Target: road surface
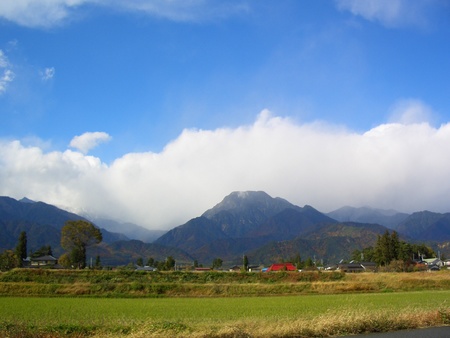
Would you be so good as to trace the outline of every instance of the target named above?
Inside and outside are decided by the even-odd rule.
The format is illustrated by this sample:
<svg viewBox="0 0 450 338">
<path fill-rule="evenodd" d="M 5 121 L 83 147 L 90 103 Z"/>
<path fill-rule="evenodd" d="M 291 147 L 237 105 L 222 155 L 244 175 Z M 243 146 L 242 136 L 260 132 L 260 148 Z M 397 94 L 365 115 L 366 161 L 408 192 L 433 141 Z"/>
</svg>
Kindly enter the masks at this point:
<svg viewBox="0 0 450 338">
<path fill-rule="evenodd" d="M 401 338 L 405 337 L 410 338 L 450 338 L 450 326 L 446 326 L 444 327 L 439 327 L 429 328 L 410 330 L 404 330 L 392 332 L 382 333 L 375 333 L 369 334 L 359 335 L 345 336 L 351 338 Z"/>
</svg>

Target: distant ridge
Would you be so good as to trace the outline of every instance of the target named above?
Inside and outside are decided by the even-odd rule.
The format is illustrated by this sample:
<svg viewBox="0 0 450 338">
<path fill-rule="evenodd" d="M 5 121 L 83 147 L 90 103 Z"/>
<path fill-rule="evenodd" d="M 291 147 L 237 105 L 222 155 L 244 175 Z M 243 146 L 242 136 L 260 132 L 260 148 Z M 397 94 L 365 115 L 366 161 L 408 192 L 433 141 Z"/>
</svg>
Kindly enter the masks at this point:
<svg viewBox="0 0 450 338">
<path fill-rule="evenodd" d="M 145 243 L 152 243 L 168 231 L 162 230 L 150 230 L 135 224 L 127 222 L 126 223 L 115 221 L 110 219 L 84 216 L 92 222 L 98 226 L 107 230 L 111 232 L 120 233 L 124 235 L 128 238 L 132 240 L 139 240 Z"/>
<path fill-rule="evenodd" d="M 378 209 L 367 207 L 362 207 L 358 208 L 346 206 L 338 209 L 327 214 L 328 216 L 337 220 L 341 222 L 351 222 L 370 223 L 383 225 L 391 229 L 396 229 L 399 223 L 406 219 L 410 215 L 403 213 L 393 210 L 388 210 Z"/>
<path fill-rule="evenodd" d="M 419 212 L 416 212 L 410 215 L 397 226 L 397 231 L 415 239 L 439 241 L 450 241 L 450 213 L 444 213 L 444 214 L 427 211 L 423 211 Z"/>
<path fill-rule="evenodd" d="M 390 210 L 344 207 L 328 214 L 323 214 L 311 206 L 297 206 L 281 198 L 274 198 L 262 191 L 236 191 L 227 196 L 220 202 L 200 215 L 168 231 L 152 243 L 144 243 L 146 235 L 155 234 L 130 223 L 121 223 L 105 219 L 111 231 L 102 229 L 104 241 L 89 254 L 104 257 L 104 263 L 110 265 L 124 265 L 135 262 L 137 258 L 163 260 L 172 255 L 178 263 L 192 264 L 195 259 L 205 266 L 211 265 L 213 258 L 221 258 L 225 264 L 241 264 L 243 255 L 247 255 L 252 264 L 269 264 L 280 260 L 284 261 L 289 260 L 299 254 L 304 259 L 310 257 L 328 263 L 350 258 L 353 251 L 374 245 L 378 236 L 388 230 L 387 226 L 398 231 L 401 237 L 421 243 L 426 242 L 444 255 L 450 255 L 450 213 L 440 214 L 427 211 L 417 212 L 409 215 Z M 84 219 L 83 217 L 42 202 L 35 202 L 25 198 L 20 201 L 7 197 L 0 197 L 0 252 L 5 249 L 13 249 L 16 245 L 20 231 L 26 231 L 29 239 L 29 250 L 36 250 L 44 245 L 51 245 L 56 256 L 62 253 L 60 246 L 60 229 L 68 219 Z M 119 231 L 125 228 L 138 238 L 131 240 Z"/>
<path fill-rule="evenodd" d="M 18 237 L 21 231 L 26 231 L 28 243 L 28 250 L 35 251 L 45 245 L 51 245 L 55 255 L 59 256 L 63 251 L 60 245 L 60 232 L 65 223 L 70 220 L 87 220 L 81 216 L 58 208 L 52 205 L 41 202 L 35 202 L 26 198 L 19 201 L 9 197 L 0 197 L 0 251 L 7 249 L 11 249 L 16 246 Z M 116 234 L 102 229 L 104 242 L 111 242 L 126 239 L 126 237 L 120 234 Z"/>
</svg>

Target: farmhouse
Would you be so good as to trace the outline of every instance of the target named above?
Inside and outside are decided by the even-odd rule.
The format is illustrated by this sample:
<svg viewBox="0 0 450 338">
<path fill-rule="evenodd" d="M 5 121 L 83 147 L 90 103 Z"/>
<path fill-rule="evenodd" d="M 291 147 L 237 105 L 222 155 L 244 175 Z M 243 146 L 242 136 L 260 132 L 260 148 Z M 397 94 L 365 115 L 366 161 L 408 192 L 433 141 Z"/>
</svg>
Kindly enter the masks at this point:
<svg viewBox="0 0 450 338">
<path fill-rule="evenodd" d="M 438 258 L 430 258 L 428 259 L 423 259 L 423 262 L 428 266 L 435 266 L 442 267 L 444 264 L 444 262 Z"/>
<path fill-rule="evenodd" d="M 269 272 L 274 271 L 295 271 L 298 269 L 291 263 L 275 263 L 277 264 L 273 264 L 265 271 Z"/>
<path fill-rule="evenodd" d="M 243 266 L 235 265 L 229 268 L 230 273 L 231 272 L 237 272 L 241 271 L 242 267 Z"/>
<path fill-rule="evenodd" d="M 358 263 L 344 263 L 342 264 L 338 264 L 338 270 L 340 270 L 346 272 L 363 272 L 365 271 L 362 265 Z"/>
<path fill-rule="evenodd" d="M 194 271 L 199 272 L 203 272 L 212 271 L 212 269 L 207 267 L 196 267 Z"/>
<path fill-rule="evenodd" d="M 136 266 L 135 272 L 136 271 L 157 271 L 157 268 L 150 266 Z"/>
<path fill-rule="evenodd" d="M 28 258 L 24 260 L 26 264 L 26 266 L 33 267 L 55 267 L 57 264 L 57 259 L 51 255 L 44 255 L 46 256 L 34 257 L 28 257 Z"/>
<path fill-rule="evenodd" d="M 261 272 L 263 270 L 264 266 L 260 265 L 252 265 L 248 266 L 248 271 L 251 272 Z"/>
<path fill-rule="evenodd" d="M 376 270 L 376 263 L 370 262 L 361 262 L 359 263 L 355 262 L 351 262 L 349 263 L 344 263 L 338 264 L 338 268 L 336 269 L 346 272 L 368 272 L 368 271 L 372 272 Z"/>
</svg>

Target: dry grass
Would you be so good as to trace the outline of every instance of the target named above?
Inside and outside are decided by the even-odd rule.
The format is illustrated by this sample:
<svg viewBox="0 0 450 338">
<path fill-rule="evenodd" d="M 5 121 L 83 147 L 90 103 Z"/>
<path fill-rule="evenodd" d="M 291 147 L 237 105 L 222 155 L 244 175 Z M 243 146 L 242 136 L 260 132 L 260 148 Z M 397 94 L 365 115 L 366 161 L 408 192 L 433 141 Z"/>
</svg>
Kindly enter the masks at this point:
<svg viewBox="0 0 450 338">
<path fill-rule="evenodd" d="M 358 273 L 354 274 L 304 273 L 243 274 L 213 273 L 206 275 L 191 273 L 179 274 L 175 273 L 157 274 L 132 274 L 124 277 L 118 273 L 109 273 L 87 276 L 85 272 L 81 272 L 77 275 L 70 270 L 66 277 L 65 272 L 49 273 L 43 277 L 38 274 L 34 275 L 26 271 L 16 271 L 11 276 L 5 275 L 2 282 L 0 278 L 0 296 L 87 296 L 112 297 L 226 297 L 313 294 L 324 294 L 399 291 L 450 290 L 450 269 L 439 272 L 389 273 Z M 25 277 L 30 280 L 24 282 Z"/>
<path fill-rule="evenodd" d="M 380 311 L 375 313 L 371 311 L 349 311 L 338 313 L 327 313 L 312 319 L 301 318 L 292 320 L 281 319 L 277 320 L 244 320 L 223 322 L 219 325 L 215 323 L 204 324 L 200 326 L 188 326 L 177 323 L 170 323 L 150 324 L 130 334 L 129 338 L 160 337 L 165 337 L 220 338 L 233 338 L 250 337 L 254 338 L 265 337 L 333 337 L 347 335 L 394 331 L 445 325 L 449 325 L 450 310 L 430 311 L 421 311 L 417 309 L 411 309 L 401 313 L 391 311 Z M 111 338 L 118 336 L 110 335 Z"/>
</svg>

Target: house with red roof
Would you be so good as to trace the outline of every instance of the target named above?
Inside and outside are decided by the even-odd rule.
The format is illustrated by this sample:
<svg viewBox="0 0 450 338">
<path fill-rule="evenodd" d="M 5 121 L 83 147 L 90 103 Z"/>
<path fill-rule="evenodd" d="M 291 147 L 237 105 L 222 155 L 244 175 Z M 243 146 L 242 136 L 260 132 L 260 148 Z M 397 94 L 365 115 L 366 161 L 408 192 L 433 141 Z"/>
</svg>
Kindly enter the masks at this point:
<svg viewBox="0 0 450 338">
<path fill-rule="evenodd" d="M 297 268 L 291 263 L 275 263 L 277 264 L 272 264 L 267 270 L 267 272 L 276 271 L 297 271 Z"/>
</svg>

